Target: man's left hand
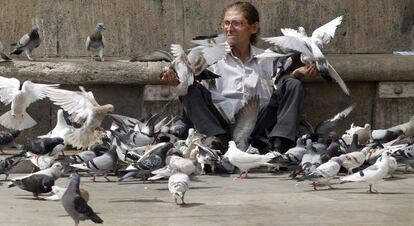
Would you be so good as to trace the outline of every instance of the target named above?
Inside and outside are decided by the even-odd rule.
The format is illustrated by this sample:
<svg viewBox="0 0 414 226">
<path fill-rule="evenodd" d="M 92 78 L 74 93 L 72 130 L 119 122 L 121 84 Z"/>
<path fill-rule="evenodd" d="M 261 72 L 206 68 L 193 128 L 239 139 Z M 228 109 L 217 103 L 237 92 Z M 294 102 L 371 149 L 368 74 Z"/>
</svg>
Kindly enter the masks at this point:
<svg viewBox="0 0 414 226">
<path fill-rule="evenodd" d="M 293 71 L 292 75 L 296 78 L 300 79 L 301 78 L 308 78 L 310 79 L 319 77 L 320 75 L 318 71 L 315 63 L 314 62 L 306 66 L 301 66 L 303 67 L 298 68 L 294 71 Z"/>
</svg>

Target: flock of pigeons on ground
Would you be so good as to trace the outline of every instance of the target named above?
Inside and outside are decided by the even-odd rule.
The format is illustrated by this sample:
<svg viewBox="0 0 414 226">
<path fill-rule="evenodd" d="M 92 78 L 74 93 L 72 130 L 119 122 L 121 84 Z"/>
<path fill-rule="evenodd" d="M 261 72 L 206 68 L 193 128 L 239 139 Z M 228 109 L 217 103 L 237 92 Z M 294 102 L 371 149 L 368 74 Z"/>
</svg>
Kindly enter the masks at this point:
<svg viewBox="0 0 414 226">
<path fill-rule="evenodd" d="M 7 105 L 11 104 L 11 110 L 0 116 L 0 124 L 9 129 L 0 133 L 0 148 L 4 148 L 13 145 L 22 151 L 18 154 L 0 159 L 0 173 L 5 174 L 7 180 L 11 169 L 23 160 L 29 160 L 35 166 L 32 173 L 18 178 L 11 179 L 8 187 L 17 187 L 33 193 L 35 199 L 61 200 L 64 208 L 78 226 L 79 221 L 89 219 L 96 223 L 104 222 L 87 203 L 89 199 L 89 193 L 80 187 L 80 174 L 86 173 L 93 176 L 93 182 L 99 174 L 109 181 L 108 174 L 116 174 L 120 181 L 134 180 L 140 178 L 145 181 L 168 179 L 168 187 L 175 202 L 185 204 L 184 196 L 189 189 L 191 176 L 209 173 L 240 173 L 235 179 L 247 178 L 249 170 L 259 167 L 269 167 L 269 170 L 289 170 L 291 179 L 310 180 L 315 191 L 319 185 L 332 187 L 331 180 L 338 177 L 338 173 L 350 174 L 339 178 L 342 182 L 363 181 L 369 184 L 369 192 L 374 193 L 373 185 L 395 171 L 399 165 L 414 167 L 414 119 L 387 129 L 371 130 L 369 123 L 362 127 L 353 125 L 342 136 L 333 132 L 336 126 L 351 113 L 355 106 L 352 105 L 331 118 L 320 123 L 314 128 L 305 122 L 302 126 L 307 130 L 299 135 L 296 146 L 290 149 L 286 153 L 270 152 L 261 156 L 258 150 L 248 144 L 248 138 L 253 128 L 259 109 L 259 97 L 252 97 L 235 117 L 236 121 L 233 126 L 232 140 L 228 142 L 228 147 L 223 148 L 216 139 L 199 133 L 193 128 L 188 129 L 180 117 L 168 115 L 165 107 L 158 113 L 149 115 L 139 120 L 135 118 L 114 113 L 114 106 L 110 104 L 99 105 L 92 94 L 81 87 L 79 91 L 60 89 L 58 84 L 39 84 L 28 81 L 22 83 L 16 78 L 0 77 L 0 101 Z M 341 16 L 314 31 L 309 38 L 301 27 L 298 31 L 291 29 L 282 29 L 283 36 L 265 39 L 274 45 L 258 57 L 285 57 L 297 52 L 301 53 L 303 62 L 316 61 L 319 71 L 338 82 L 345 93 L 349 94 L 348 88 L 320 51 L 322 44 L 327 44 L 333 38 L 336 27 L 341 23 Z M 204 73 L 206 67 L 220 60 L 230 50 L 222 34 L 215 37 L 199 37 L 191 41 L 196 45 L 187 55 L 180 45 L 172 45 L 171 63 L 165 70 L 175 70 L 181 83 L 176 89 L 177 95 L 184 95 L 189 85 L 202 80 L 213 80 L 218 76 Z M 14 141 L 21 131 L 36 125 L 35 121 L 25 111 L 33 102 L 45 98 L 62 108 L 57 111 L 57 124 L 50 132 L 20 145 L 15 145 Z M 31 33 L 27 34 L 15 46 L 27 54 L 30 60 L 30 52 L 38 45 L 30 44 L 36 37 L 36 26 Z M 87 43 L 95 49 L 101 48 L 98 52 L 103 62 L 103 43 L 100 48 L 90 42 L 95 41 L 104 27 L 99 23 L 95 34 L 88 37 Z M 55 181 L 62 175 L 72 175 L 68 188 L 55 187 Z M 63 155 L 68 146 L 83 150 L 71 156 Z M 101 122 L 107 117 L 112 120 L 111 128 L 102 128 Z M 5 54 L 0 47 L 0 53 L 3 59 Z"/>
</svg>

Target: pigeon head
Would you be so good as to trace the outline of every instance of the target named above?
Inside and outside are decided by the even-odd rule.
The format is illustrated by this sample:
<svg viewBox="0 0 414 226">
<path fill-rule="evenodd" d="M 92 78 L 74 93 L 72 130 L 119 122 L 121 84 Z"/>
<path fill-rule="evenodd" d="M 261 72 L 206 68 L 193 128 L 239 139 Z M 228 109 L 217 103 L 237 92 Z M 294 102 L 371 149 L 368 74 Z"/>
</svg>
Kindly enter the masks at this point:
<svg viewBox="0 0 414 226">
<path fill-rule="evenodd" d="M 101 31 L 106 29 L 104 25 L 104 23 L 97 23 L 96 28 L 97 31 Z"/>
<path fill-rule="evenodd" d="M 32 28 L 32 32 L 38 32 L 39 28 L 37 25 L 33 25 Z"/>
<path fill-rule="evenodd" d="M 70 177 L 71 179 L 67 189 L 75 190 L 79 190 L 80 180 L 80 175 L 76 173 L 73 174 L 72 173 Z"/>
</svg>

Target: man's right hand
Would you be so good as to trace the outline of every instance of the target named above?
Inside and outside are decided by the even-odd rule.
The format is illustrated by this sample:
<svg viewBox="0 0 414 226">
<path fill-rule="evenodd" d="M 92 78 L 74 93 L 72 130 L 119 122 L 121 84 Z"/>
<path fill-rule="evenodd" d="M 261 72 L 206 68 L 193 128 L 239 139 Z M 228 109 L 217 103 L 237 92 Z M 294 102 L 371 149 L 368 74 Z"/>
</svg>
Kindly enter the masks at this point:
<svg viewBox="0 0 414 226">
<path fill-rule="evenodd" d="M 170 69 L 166 69 L 162 72 L 162 76 L 161 80 L 164 81 L 164 84 L 170 86 L 176 86 L 181 83 L 180 82 L 178 75 L 176 74 L 174 70 Z"/>
</svg>

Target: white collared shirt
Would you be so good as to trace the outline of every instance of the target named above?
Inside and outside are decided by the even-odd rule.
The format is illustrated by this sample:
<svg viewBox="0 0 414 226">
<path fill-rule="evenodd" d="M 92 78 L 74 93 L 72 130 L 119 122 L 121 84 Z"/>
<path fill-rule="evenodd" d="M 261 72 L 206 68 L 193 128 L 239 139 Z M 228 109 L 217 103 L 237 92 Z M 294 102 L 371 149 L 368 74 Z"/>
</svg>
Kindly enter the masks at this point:
<svg viewBox="0 0 414 226">
<path fill-rule="evenodd" d="M 220 78 L 216 79 L 214 87 L 205 86 L 211 91 L 212 99 L 217 108 L 220 108 L 230 122 L 234 122 L 234 116 L 244 105 L 250 98 L 256 95 L 260 97 L 260 105 L 263 107 L 268 104 L 273 91 L 272 73 L 273 71 L 273 61 L 270 59 L 257 60 L 254 56 L 263 52 L 263 50 L 251 45 L 250 58 L 244 63 L 230 52 L 224 58 L 208 68 L 211 71 L 221 76 Z"/>
</svg>

